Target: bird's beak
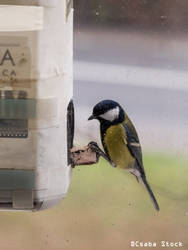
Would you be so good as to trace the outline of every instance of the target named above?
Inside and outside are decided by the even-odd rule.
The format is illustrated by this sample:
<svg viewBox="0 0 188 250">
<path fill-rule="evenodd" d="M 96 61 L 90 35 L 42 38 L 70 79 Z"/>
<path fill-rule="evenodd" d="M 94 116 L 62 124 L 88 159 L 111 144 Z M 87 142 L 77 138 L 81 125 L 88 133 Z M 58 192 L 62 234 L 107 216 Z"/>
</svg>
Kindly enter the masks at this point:
<svg viewBox="0 0 188 250">
<path fill-rule="evenodd" d="M 88 120 L 92 120 L 96 118 L 94 115 L 91 115 L 88 119 Z"/>
</svg>

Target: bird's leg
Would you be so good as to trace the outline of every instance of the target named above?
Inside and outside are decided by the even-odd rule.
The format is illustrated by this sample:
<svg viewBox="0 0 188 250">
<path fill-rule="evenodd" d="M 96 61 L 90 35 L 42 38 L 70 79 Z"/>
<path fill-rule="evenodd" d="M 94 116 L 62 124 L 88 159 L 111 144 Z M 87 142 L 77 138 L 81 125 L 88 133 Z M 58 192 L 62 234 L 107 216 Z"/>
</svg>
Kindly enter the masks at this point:
<svg viewBox="0 0 188 250">
<path fill-rule="evenodd" d="M 94 153 L 95 151 L 99 158 L 100 156 L 102 157 L 107 161 L 109 162 L 111 166 L 116 167 L 115 163 L 109 159 L 109 158 L 100 148 L 97 143 L 92 141 L 92 142 L 89 143 L 88 146 L 92 151 L 93 149 Z"/>
<path fill-rule="evenodd" d="M 130 169 L 129 168 L 129 172 L 136 177 L 137 182 L 139 182 L 139 179 L 141 175 L 140 175 L 139 171 L 134 168 Z"/>
</svg>

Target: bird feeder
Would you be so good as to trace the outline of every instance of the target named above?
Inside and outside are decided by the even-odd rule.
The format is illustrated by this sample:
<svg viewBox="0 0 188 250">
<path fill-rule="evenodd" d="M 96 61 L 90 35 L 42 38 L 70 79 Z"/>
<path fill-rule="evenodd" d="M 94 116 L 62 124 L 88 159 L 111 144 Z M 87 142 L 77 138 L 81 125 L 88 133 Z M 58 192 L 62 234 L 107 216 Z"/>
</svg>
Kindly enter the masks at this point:
<svg viewBox="0 0 188 250">
<path fill-rule="evenodd" d="M 71 0 L 0 0 L 0 210 L 33 210 L 46 209 L 59 203 L 65 195 L 69 186 L 71 173 L 69 149 L 72 147 L 74 132 L 74 116 L 72 99 L 73 83 L 72 65 L 73 61 L 72 50 L 73 13 Z"/>
</svg>

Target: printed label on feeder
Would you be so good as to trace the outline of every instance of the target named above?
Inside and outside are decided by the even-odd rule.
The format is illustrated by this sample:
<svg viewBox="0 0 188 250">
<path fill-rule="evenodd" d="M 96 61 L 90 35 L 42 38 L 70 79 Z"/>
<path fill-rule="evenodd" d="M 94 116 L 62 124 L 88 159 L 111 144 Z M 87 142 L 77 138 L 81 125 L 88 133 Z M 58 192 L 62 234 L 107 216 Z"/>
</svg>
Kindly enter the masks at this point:
<svg viewBox="0 0 188 250">
<path fill-rule="evenodd" d="M 9 36 L 11 37 L 0 37 L 0 88 L 9 87 L 13 88 L 16 87 L 30 87 L 30 69 L 31 61 L 30 50 L 26 45 L 26 41 L 27 41 L 25 37 L 15 37 Z"/>
<path fill-rule="evenodd" d="M 0 119 L 0 138 L 27 138 L 28 136 L 28 120 L 24 119 Z"/>
</svg>

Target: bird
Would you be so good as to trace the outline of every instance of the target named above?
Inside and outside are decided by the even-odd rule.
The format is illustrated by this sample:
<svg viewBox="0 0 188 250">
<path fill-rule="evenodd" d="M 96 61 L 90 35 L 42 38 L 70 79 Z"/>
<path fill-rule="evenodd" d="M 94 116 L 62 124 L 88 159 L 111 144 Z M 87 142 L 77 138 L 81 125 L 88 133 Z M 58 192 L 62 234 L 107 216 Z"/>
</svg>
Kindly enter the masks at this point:
<svg viewBox="0 0 188 250">
<path fill-rule="evenodd" d="M 142 154 L 142 150 L 140 142 L 138 136 L 137 132 L 132 122 L 129 118 L 127 114 L 117 101 L 110 100 L 102 100 L 94 106 L 92 114 L 88 119 L 89 120 L 95 119 L 99 121 L 100 125 L 100 131 L 101 141 L 106 155 L 109 161 L 113 163 L 115 167 L 127 170 L 136 177 L 137 181 L 142 183 L 145 187 L 149 195 L 155 209 L 158 211 L 160 210 L 158 203 L 150 186 L 147 181 L 143 163 Z"/>
</svg>

